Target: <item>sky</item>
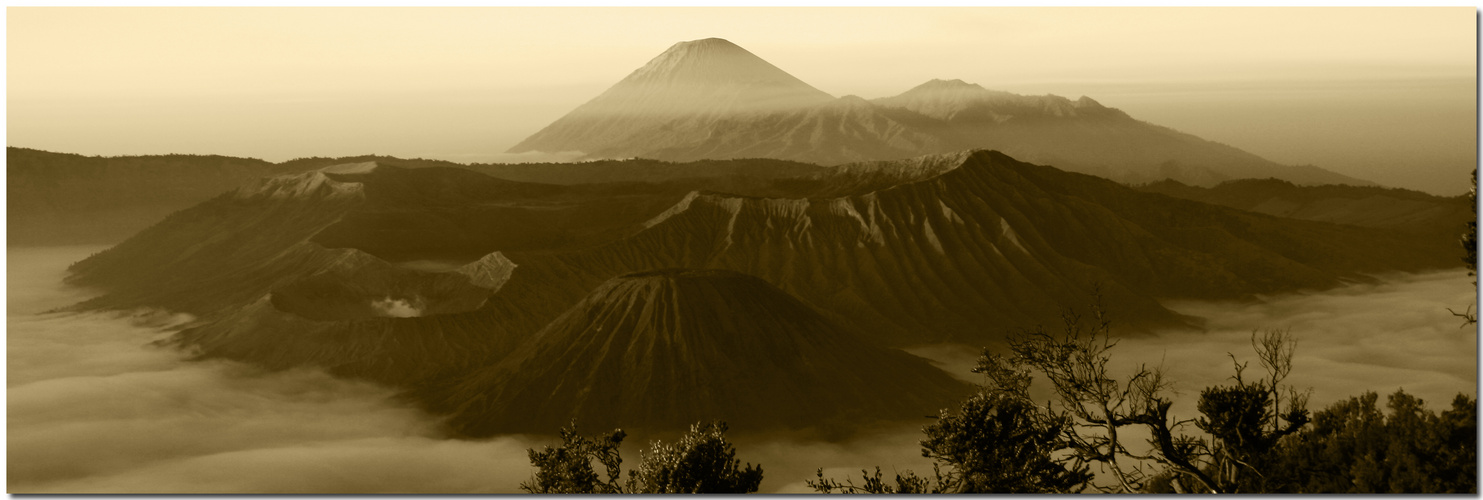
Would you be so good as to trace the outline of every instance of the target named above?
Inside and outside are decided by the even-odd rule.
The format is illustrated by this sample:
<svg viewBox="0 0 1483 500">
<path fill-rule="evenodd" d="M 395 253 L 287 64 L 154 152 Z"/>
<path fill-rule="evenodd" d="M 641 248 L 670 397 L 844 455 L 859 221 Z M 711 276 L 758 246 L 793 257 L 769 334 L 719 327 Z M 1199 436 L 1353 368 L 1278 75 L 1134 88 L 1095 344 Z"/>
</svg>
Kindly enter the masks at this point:
<svg viewBox="0 0 1483 500">
<path fill-rule="evenodd" d="M 7 145 L 92 155 L 190 153 L 254 157 L 276 162 L 299 157 L 378 154 L 469 162 L 546 160 L 503 151 L 607 88 L 678 41 L 724 37 L 827 93 L 875 98 L 898 94 L 933 78 L 958 79 L 1016 93 L 1091 97 L 1134 117 L 1244 149 L 1282 164 L 1311 164 L 1385 185 L 1452 195 L 1464 193 L 1477 153 L 1477 8 L 1003 8 L 652 8 L 64 8 L 12 7 L 7 9 Z"/>
</svg>

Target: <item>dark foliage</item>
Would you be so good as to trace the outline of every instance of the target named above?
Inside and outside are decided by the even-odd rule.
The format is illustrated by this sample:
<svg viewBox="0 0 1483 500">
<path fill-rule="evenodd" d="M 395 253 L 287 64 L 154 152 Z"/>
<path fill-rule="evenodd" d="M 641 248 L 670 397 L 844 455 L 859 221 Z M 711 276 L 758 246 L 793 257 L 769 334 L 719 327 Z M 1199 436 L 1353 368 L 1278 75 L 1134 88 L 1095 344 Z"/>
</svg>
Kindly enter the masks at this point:
<svg viewBox="0 0 1483 500">
<path fill-rule="evenodd" d="M 570 427 L 561 429 L 562 445 L 555 448 L 547 445 L 542 451 L 528 450 L 529 458 L 537 471 L 532 479 L 519 485 L 526 492 L 540 494 L 567 493 L 621 493 L 622 489 L 618 482 L 619 470 L 622 461 L 618 451 L 626 433 L 617 429 L 606 435 L 595 438 L 579 435 L 574 421 Z M 602 480 L 591 464 L 595 461 L 603 465 L 606 470 L 607 480 Z"/>
<path fill-rule="evenodd" d="M 936 423 L 923 429 L 927 437 L 921 442 L 923 456 L 934 459 L 938 466 L 938 492 L 961 493 L 1062 493 L 1080 491 L 1092 477 L 1084 464 L 1069 464 L 1053 455 L 1066 445 L 1060 437 L 1070 429 L 1070 421 L 1039 418 L 1037 408 L 1028 402 L 1003 393 L 985 392 L 971 397 L 964 402 L 956 416 L 943 409 Z"/>
<path fill-rule="evenodd" d="M 886 484 L 879 466 L 877 466 L 873 475 L 863 469 L 861 472 L 863 480 L 861 486 L 856 486 L 853 481 L 847 479 L 845 483 L 841 483 L 836 480 L 824 477 L 822 468 L 817 471 L 817 480 L 808 480 L 807 484 L 817 492 L 825 494 L 837 493 L 858 494 L 915 494 L 938 493 L 937 489 L 932 486 L 928 479 L 916 476 L 914 472 L 908 470 L 895 476 L 896 486 Z"/>
<path fill-rule="evenodd" d="M 1224 492 L 1262 492 L 1268 489 L 1264 482 L 1270 473 L 1271 454 L 1281 439 L 1297 431 L 1310 421 L 1305 395 L 1289 387 L 1284 398 L 1281 383 L 1291 371 L 1291 360 L 1296 344 L 1287 330 L 1269 329 L 1265 333 L 1253 332 L 1252 343 L 1262 365 L 1266 370 L 1266 378 L 1250 382 L 1243 377 L 1247 364 L 1235 362 L 1234 385 L 1208 387 L 1202 391 L 1197 407 L 1202 416 L 1195 424 L 1209 436 L 1210 464 L 1205 467 L 1206 474 L 1216 481 L 1218 490 Z M 1177 482 L 1182 478 L 1170 478 Z"/>
<path fill-rule="evenodd" d="M 1461 235 L 1460 243 L 1464 250 L 1463 262 L 1469 271 L 1469 276 L 1475 276 L 1477 268 L 1477 219 L 1476 215 L 1477 193 L 1477 169 L 1472 172 L 1472 186 L 1469 191 L 1468 198 L 1469 203 L 1474 209 L 1473 217 L 1465 225 L 1465 232 Z"/>
<path fill-rule="evenodd" d="M 747 464 L 744 469 L 735 457 L 734 447 L 723 437 L 728 427 L 722 422 L 696 423 L 674 444 L 653 441 L 649 450 L 643 453 L 642 463 L 637 470 L 629 472 L 628 493 L 756 493 L 762 479 L 762 467 Z"/>
<path fill-rule="evenodd" d="M 1388 398 L 1389 416 L 1376 407 L 1378 395 L 1372 392 L 1334 404 L 1314 415 L 1312 426 L 1294 435 L 1279 446 L 1274 457 L 1268 482 L 1269 491 L 1288 493 L 1477 493 L 1476 400 L 1460 394 L 1453 400 L 1452 407 L 1439 415 L 1424 408 L 1422 400 L 1398 390 Z"/>
<path fill-rule="evenodd" d="M 896 475 L 894 487 L 885 482 L 878 466 L 873 476 L 862 469 L 862 484 L 857 487 L 851 479 L 843 483 L 824 477 L 821 469 L 816 480 L 807 483 L 820 493 L 1068 493 L 1081 491 L 1092 477 L 1085 464 L 1071 464 L 1055 454 L 1066 446 L 1061 437 L 1070 429 L 1068 421 L 1043 419 L 1034 405 L 1001 392 L 983 391 L 965 400 L 956 414 L 942 409 L 936 423 L 923 428 L 926 438 L 921 441 L 922 455 L 934 460 L 934 480 L 917 476 L 911 471 Z"/>
<path fill-rule="evenodd" d="M 1472 172 L 1472 185 L 1467 196 L 1472 212 L 1470 217 L 1465 224 L 1465 230 L 1458 240 L 1464 252 L 1462 260 L 1469 272 L 1470 277 L 1476 276 L 1477 266 L 1477 201 L 1476 197 L 1477 191 L 1477 169 Z M 1464 312 L 1452 311 L 1453 315 L 1463 318 L 1463 327 L 1477 323 L 1477 315 L 1472 310 L 1471 304 Z M 1473 283 L 1476 287 L 1476 278 Z"/>
<path fill-rule="evenodd" d="M 1066 311 L 1059 332 L 1040 327 L 1011 336 L 1008 357 L 986 351 L 974 372 L 985 374 L 991 387 L 1026 403 L 1032 402 L 1028 387 L 1037 377 L 1048 382 L 1055 394 L 1039 414 L 1042 422 L 1066 422 L 1063 440 L 1077 464 L 1098 463 L 1113 483 L 1093 485 L 1104 492 L 1125 493 L 1149 491 L 1230 493 L 1260 491 L 1264 460 L 1279 440 L 1307 424 L 1306 395 L 1281 384 L 1291 371 L 1296 343 L 1287 330 L 1275 329 L 1252 333 L 1252 346 L 1265 373 L 1262 379 L 1248 382 L 1242 375 L 1247 363 L 1235 363 L 1234 386 L 1205 388 L 1198 405 L 1203 418 L 1180 420 L 1169 415 L 1173 404 L 1161 368 L 1140 365 L 1122 378 L 1108 368 L 1117 342 L 1110 333 L 1111 321 L 1097 299 L 1088 316 Z M 1139 427 L 1151 436 L 1147 447 L 1137 447 L 1119 431 Z M 1184 433 L 1187 423 L 1199 427 L 1205 435 Z"/>
<path fill-rule="evenodd" d="M 558 447 L 546 446 L 543 451 L 528 450 L 531 463 L 537 470 L 533 478 L 521 484 L 521 488 L 530 493 L 543 494 L 566 493 L 591 494 L 629 493 L 751 493 L 758 490 L 762 477 L 762 467 L 748 464 L 743 469 L 735 456 L 735 449 L 724 437 L 727 426 L 724 422 L 697 423 L 673 445 L 654 441 L 636 470 L 631 470 L 626 485 L 619 482 L 621 459 L 619 448 L 627 433 L 619 429 L 598 437 L 581 436 L 574 423 L 560 431 L 563 443 Z M 601 464 L 605 470 L 605 479 L 594 469 L 593 462 Z"/>
<path fill-rule="evenodd" d="M 1069 310 L 1062 314 L 1062 327 L 1058 332 L 1041 326 L 1012 335 L 1008 357 L 986 351 L 973 372 L 985 374 L 993 389 L 1028 403 L 1033 401 L 1028 390 L 1036 376 L 1046 379 L 1055 393 L 1039 415 L 1045 422 L 1064 421 L 1069 425 L 1062 435 L 1076 468 L 1096 463 L 1115 481 L 1112 485 L 1093 485 L 1108 493 L 1129 493 L 1143 490 L 1145 483 L 1162 469 L 1173 470 L 1196 479 L 1206 490 L 1220 491 L 1216 481 L 1201 470 L 1200 460 L 1208 454 L 1205 442 L 1181 434 L 1180 429 L 1194 421 L 1171 419 L 1169 413 L 1172 404 L 1161 369 L 1140 365 L 1123 378 L 1108 368 L 1116 342 L 1110 332 L 1111 320 L 1102 307 L 1097 294 L 1089 317 Z M 1151 433 L 1151 452 L 1135 452 L 1119 432 L 1130 427 L 1142 427 Z"/>
</svg>

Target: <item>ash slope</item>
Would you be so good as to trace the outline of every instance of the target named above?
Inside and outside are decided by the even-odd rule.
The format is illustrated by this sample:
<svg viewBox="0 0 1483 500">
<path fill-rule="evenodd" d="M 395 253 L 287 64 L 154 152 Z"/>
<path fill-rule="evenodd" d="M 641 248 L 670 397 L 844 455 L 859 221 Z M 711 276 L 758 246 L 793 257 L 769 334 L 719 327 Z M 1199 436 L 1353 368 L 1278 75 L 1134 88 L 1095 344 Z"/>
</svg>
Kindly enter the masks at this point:
<svg viewBox="0 0 1483 500">
<path fill-rule="evenodd" d="M 1125 326 L 1151 327 L 1185 322 L 1154 298 L 1242 299 L 1265 293 L 1331 287 L 1369 272 L 1450 267 L 1454 259 L 1450 241 L 1419 240 L 1387 231 L 1284 219 L 1139 192 L 1106 180 L 1023 163 L 996 152 L 982 151 L 910 162 L 924 173 L 894 187 L 834 198 L 772 199 L 697 192 L 648 223 L 648 230 L 596 248 L 552 254 L 510 254 L 522 266 L 501 293 L 550 297 L 553 303 L 571 303 L 608 277 L 647 269 L 672 267 L 729 269 L 760 277 L 852 328 L 896 346 L 935 341 L 992 342 L 1008 330 L 1052 321 L 1062 307 L 1085 304 L 1097 282 Z M 889 163 L 873 165 L 890 178 Z"/>
<path fill-rule="evenodd" d="M 997 149 L 1024 160 L 1128 182 L 1149 182 L 1168 178 L 1208 187 L 1228 179 L 1277 177 L 1301 184 L 1363 184 L 1367 182 L 1309 166 L 1283 166 L 1235 148 L 1137 120 L 1086 97 L 1073 101 L 1059 96 L 1025 96 L 991 90 L 957 80 L 933 80 L 894 97 L 868 101 L 854 96 L 831 98 L 731 43 L 717 38 L 679 43 L 589 103 L 579 107 L 514 147 L 509 151 L 584 152 L 591 158 L 645 157 L 677 161 L 763 157 L 827 164 L 899 159 L 971 149 Z"/>
<path fill-rule="evenodd" d="M 700 420 L 723 419 L 739 429 L 767 429 L 856 426 L 874 421 L 919 418 L 964 396 L 970 389 L 919 357 L 867 343 L 761 279 L 729 271 L 669 269 L 620 276 L 602 284 L 499 364 L 481 371 L 436 397 L 435 409 L 452 413 L 450 424 L 461 433 L 477 436 L 514 432 L 545 432 L 556 422 L 578 421 L 585 426 L 674 430 Z"/>
</svg>

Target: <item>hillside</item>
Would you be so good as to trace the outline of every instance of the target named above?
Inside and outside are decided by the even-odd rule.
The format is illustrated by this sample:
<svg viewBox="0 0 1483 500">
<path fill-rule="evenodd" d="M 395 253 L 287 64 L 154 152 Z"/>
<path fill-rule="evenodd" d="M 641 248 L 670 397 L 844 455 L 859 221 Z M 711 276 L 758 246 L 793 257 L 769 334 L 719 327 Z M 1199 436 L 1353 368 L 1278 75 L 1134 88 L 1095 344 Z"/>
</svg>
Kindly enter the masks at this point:
<svg viewBox="0 0 1483 500">
<path fill-rule="evenodd" d="M 709 186 L 713 189 L 747 189 L 747 183 L 779 179 L 799 178 L 825 174 L 833 169 L 807 163 L 761 158 L 726 160 L 707 160 L 683 163 L 648 159 L 604 160 L 575 163 L 475 164 L 464 167 L 491 176 L 514 181 L 565 185 L 585 184 L 694 182 Z"/>
<path fill-rule="evenodd" d="M 614 184 L 629 183 L 634 191 L 645 193 L 664 191 L 678 196 L 696 189 L 720 190 L 765 195 L 795 196 L 796 191 L 779 191 L 775 180 L 808 177 L 828 170 L 815 165 L 780 160 L 750 159 L 699 162 L 684 164 L 651 160 L 612 161 L 557 164 L 461 164 L 437 160 L 405 159 L 371 155 L 336 158 L 302 158 L 274 164 L 250 158 L 180 155 L 92 157 L 7 147 L 8 246 L 22 246 L 117 243 L 157 223 L 174 212 L 188 208 L 263 177 L 304 172 L 335 165 L 371 162 L 401 168 L 463 168 L 510 180 L 551 184 Z"/>
<path fill-rule="evenodd" d="M 1239 300 L 1262 294 L 1331 287 L 1373 273 L 1450 267 L 1455 261 L 1453 242 L 1420 239 L 1392 231 L 1274 217 L 1136 191 L 1104 179 L 1022 163 L 995 152 L 975 152 L 904 161 L 849 165 L 827 176 L 797 182 L 796 190 L 821 194 L 807 198 L 758 198 L 710 192 L 675 193 L 665 184 L 544 185 L 503 180 L 456 168 L 403 169 L 374 163 L 344 165 L 268 180 L 185 211 L 72 268 L 72 282 L 102 287 L 109 292 L 81 308 L 163 307 L 195 314 L 202 320 L 175 340 L 195 352 L 276 367 L 307 365 L 405 387 L 495 364 L 614 276 L 670 268 L 727 270 L 758 277 L 869 342 L 893 347 L 945 341 L 992 345 L 1012 329 L 1053 321 L 1063 306 L 1085 304 L 1097 284 L 1124 331 L 1195 322 L 1160 305 L 1165 298 Z"/>
<path fill-rule="evenodd" d="M 209 155 L 86 156 L 7 146 L 7 246 L 34 246 L 117 243 L 158 222 L 172 213 L 195 205 L 264 177 L 303 172 L 332 165 L 373 161 L 391 162 L 403 167 L 456 166 L 452 163 L 418 159 L 408 160 L 374 156 L 339 158 L 306 158 L 274 163 L 256 159 Z"/>
<path fill-rule="evenodd" d="M 158 221 L 168 214 L 204 201 L 218 194 L 255 179 L 292 171 L 262 160 L 216 156 L 172 155 L 104 158 L 7 147 L 7 246 L 115 243 Z"/>
<path fill-rule="evenodd" d="M 1147 327 L 1186 321 L 1160 306 L 1154 297 L 1236 299 L 1280 291 L 1331 287 L 1365 272 L 1448 267 L 1453 257 L 1452 241 L 1419 241 L 1383 231 L 1269 217 L 1139 192 L 1098 178 L 1021 163 L 996 152 L 979 152 L 914 163 L 918 168 L 947 170 L 883 189 L 833 198 L 787 199 L 741 197 L 698 192 L 646 223 L 646 231 L 602 246 L 574 252 L 510 256 L 524 266 L 506 286 L 507 293 L 562 297 L 551 301 L 569 303 L 611 276 L 654 268 L 677 267 L 729 269 L 761 277 L 851 327 L 895 345 L 948 340 L 975 343 L 996 340 L 1008 330 L 1045 322 L 1066 305 L 1084 304 L 1097 282 L 1127 327 Z"/>
<path fill-rule="evenodd" d="M 1276 179 L 1246 179 L 1225 182 L 1212 188 L 1189 186 L 1173 181 L 1166 181 L 1140 186 L 1139 190 L 1277 216 L 1368 227 L 1384 228 L 1434 238 L 1450 238 L 1464 230 L 1464 223 L 1474 217 L 1474 210 L 1465 197 L 1440 197 L 1420 192 L 1401 189 L 1351 186 L 1302 186 Z"/>
<path fill-rule="evenodd" d="M 962 397 L 970 388 L 920 358 L 866 342 L 761 279 L 729 271 L 669 269 L 625 275 L 608 280 L 545 327 L 503 361 L 459 380 L 456 386 L 434 390 L 436 411 L 452 413 L 451 425 L 465 435 L 482 436 L 500 433 L 545 431 L 554 422 L 576 421 L 595 428 L 683 429 L 697 420 L 722 419 L 739 429 L 855 428 L 877 420 L 917 419 Z"/>
</svg>

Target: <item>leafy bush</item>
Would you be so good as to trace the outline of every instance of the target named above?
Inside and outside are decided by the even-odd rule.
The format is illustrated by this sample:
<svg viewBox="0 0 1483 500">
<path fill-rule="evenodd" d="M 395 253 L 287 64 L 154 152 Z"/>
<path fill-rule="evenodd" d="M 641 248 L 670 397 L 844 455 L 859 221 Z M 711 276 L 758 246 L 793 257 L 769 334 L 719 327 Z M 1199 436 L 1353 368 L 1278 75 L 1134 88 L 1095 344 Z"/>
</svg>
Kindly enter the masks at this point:
<svg viewBox="0 0 1483 500">
<path fill-rule="evenodd" d="M 762 467 L 749 464 L 743 469 L 735 458 L 733 446 L 723 437 L 728 427 L 723 422 L 696 423 L 675 444 L 666 444 L 660 441 L 653 442 L 649 450 L 642 453 L 642 462 L 638 469 L 630 472 L 628 493 L 751 493 L 757 491 L 762 479 Z"/>
<path fill-rule="evenodd" d="M 618 483 L 620 463 L 619 447 L 626 434 L 621 430 L 615 430 L 605 436 L 594 438 L 578 435 L 576 422 L 572 422 L 570 427 L 561 429 L 560 433 L 563 443 L 558 447 L 546 446 L 542 451 L 528 450 L 529 459 L 537 471 L 532 479 L 519 485 L 524 491 L 537 494 L 572 493 L 588 494 L 601 493 L 621 493 L 622 489 Z M 608 480 L 602 481 L 592 466 L 594 461 L 604 465 Z"/>
<path fill-rule="evenodd" d="M 750 493 L 758 490 L 762 477 L 762 467 L 748 464 L 743 469 L 735 458 L 735 449 L 724 437 L 727 427 L 724 422 L 697 423 L 673 445 L 655 440 L 648 451 L 642 453 L 642 460 L 638 468 L 630 471 L 626 484 L 619 485 L 620 468 L 622 461 L 619 450 L 626 433 L 620 429 L 598 437 L 581 436 L 574 421 L 570 427 L 561 429 L 562 446 L 556 447 L 546 446 L 542 451 L 528 450 L 531 463 L 537 470 L 532 479 L 520 485 L 524 491 L 539 494 L 569 493 L 590 494 L 626 493 Z M 594 462 L 602 464 L 607 478 L 601 478 L 593 466 Z"/>
<path fill-rule="evenodd" d="M 1312 426 L 1290 437 L 1279 446 L 1271 469 L 1274 475 L 1268 482 L 1271 491 L 1293 493 L 1327 492 L 1338 493 L 1477 493 L 1477 419 L 1476 400 L 1461 394 L 1455 397 L 1450 408 L 1439 415 L 1424 408 L 1423 401 L 1401 390 L 1388 397 L 1389 416 L 1377 408 L 1378 394 L 1371 392 L 1336 403 L 1315 414 Z"/>
</svg>

